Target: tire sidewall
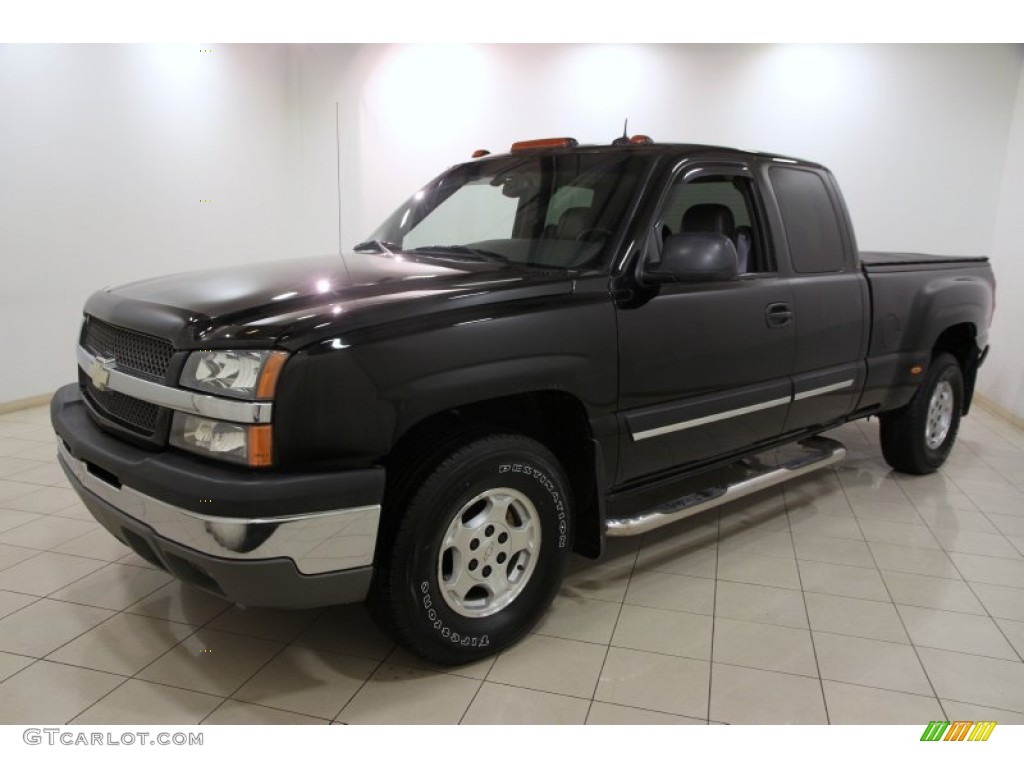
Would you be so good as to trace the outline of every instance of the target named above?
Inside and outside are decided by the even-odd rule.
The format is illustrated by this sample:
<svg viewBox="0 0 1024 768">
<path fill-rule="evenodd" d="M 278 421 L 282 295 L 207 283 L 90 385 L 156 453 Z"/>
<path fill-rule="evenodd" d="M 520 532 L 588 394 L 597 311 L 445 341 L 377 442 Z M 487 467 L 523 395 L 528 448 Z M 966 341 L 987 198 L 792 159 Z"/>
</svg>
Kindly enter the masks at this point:
<svg viewBox="0 0 1024 768">
<path fill-rule="evenodd" d="M 533 626 L 550 603 L 562 579 L 571 546 L 570 495 L 563 473 L 557 462 L 539 443 L 527 448 L 525 439 L 482 440 L 480 453 L 445 476 L 432 476 L 414 496 L 407 513 L 416 521 L 409 529 L 409 546 L 399 546 L 399 552 L 408 554 L 399 565 L 399 576 L 408 589 L 399 608 L 405 615 L 405 626 L 415 633 L 419 642 L 430 645 L 438 656 L 473 658 L 486 655 L 517 640 Z M 437 573 L 442 541 L 457 512 L 476 495 L 495 488 L 512 488 L 528 497 L 537 511 L 541 531 L 539 551 L 534 569 L 522 591 L 506 606 L 488 617 L 465 617 L 450 608 L 441 593 Z"/>
<path fill-rule="evenodd" d="M 944 463 L 951 451 L 957 437 L 964 393 L 962 375 L 958 364 L 953 357 L 944 356 L 937 359 L 934 371 L 922 393 L 923 395 L 918 416 L 919 427 L 917 437 L 924 461 L 933 468 L 937 468 Z M 930 404 L 935 391 L 942 382 L 948 382 L 951 386 L 954 398 L 952 419 L 948 432 L 939 447 L 935 449 L 928 447 L 926 437 L 926 428 Z"/>
</svg>

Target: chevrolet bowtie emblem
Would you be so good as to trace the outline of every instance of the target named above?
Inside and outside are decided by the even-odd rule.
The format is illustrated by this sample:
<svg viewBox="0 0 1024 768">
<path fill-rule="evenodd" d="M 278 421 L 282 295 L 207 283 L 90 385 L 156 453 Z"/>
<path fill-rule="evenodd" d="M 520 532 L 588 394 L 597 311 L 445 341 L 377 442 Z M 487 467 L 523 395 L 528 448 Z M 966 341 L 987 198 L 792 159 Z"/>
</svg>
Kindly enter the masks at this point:
<svg viewBox="0 0 1024 768">
<path fill-rule="evenodd" d="M 110 376 L 110 372 L 115 366 L 115 360 L 111 357 L 97 357 L 92 360 L 89 372 L 89 376 L 96 389 L 101 391 L 105 390 Z"/>
</svg>

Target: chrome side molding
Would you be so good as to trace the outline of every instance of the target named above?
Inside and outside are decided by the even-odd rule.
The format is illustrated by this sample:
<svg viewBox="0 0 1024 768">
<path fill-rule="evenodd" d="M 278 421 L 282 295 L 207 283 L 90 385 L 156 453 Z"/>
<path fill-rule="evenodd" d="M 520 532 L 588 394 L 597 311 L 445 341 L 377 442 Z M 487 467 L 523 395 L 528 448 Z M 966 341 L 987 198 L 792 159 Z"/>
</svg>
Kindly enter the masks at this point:
<svg viewBox="0 0 1024 768">
<path fill-rule="evenodd" d="M 786 405 L 809 398 L 820 396 L 852 387 L 856 380 L 851 378 L 843 381 L 799 392 L 782 397 L 726 411 L 719 412 L 688 420 L 665 425 L 632 433 L 632 440 L 636 442 L 655 437 L 745 415 L 759 411 Z"/>
</svg>

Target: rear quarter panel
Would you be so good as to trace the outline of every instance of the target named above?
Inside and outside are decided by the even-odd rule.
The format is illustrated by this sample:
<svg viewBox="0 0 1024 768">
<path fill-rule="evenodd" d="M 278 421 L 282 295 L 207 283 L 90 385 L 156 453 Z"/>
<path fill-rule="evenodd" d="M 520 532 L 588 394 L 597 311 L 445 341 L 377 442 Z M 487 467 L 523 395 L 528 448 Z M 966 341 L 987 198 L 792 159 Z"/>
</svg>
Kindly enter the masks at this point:
<svg viewBox="0 0 1024 768">
<path fill-rule="evenodd" d="M 910 369 L 917 364 L 927 369 L 936 340 L 947 328 L 964 324 L 971 326 L 979 349 L 985 349 L 993 309 L 994 277 L 987 261 L 935 261 L 930 263 L 865 265 L 872 301 L 871 338 L 869 347 L 867 383 L 858 408 L 863 409 L 879 406 L 883 411 L 901 407 L 911 399 L 921 377 L 910 374 Z"/>
</svg>

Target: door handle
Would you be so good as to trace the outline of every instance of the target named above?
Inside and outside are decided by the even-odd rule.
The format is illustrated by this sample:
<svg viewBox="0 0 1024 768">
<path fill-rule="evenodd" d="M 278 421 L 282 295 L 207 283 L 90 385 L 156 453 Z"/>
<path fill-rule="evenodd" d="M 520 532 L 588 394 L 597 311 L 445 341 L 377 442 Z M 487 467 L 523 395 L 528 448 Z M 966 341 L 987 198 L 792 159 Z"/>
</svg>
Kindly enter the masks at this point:
<svg viewBox="0 0 1024 768">
<path fill-rule="evenodd" d="M 791 307 L 788 303 L 780 302 L 769 304 L 766 309 L 766 322 L 769 327 L 780 327 L 788 325 L 792 320 L 793 316 L 793 312 Z"/>
</svg>

